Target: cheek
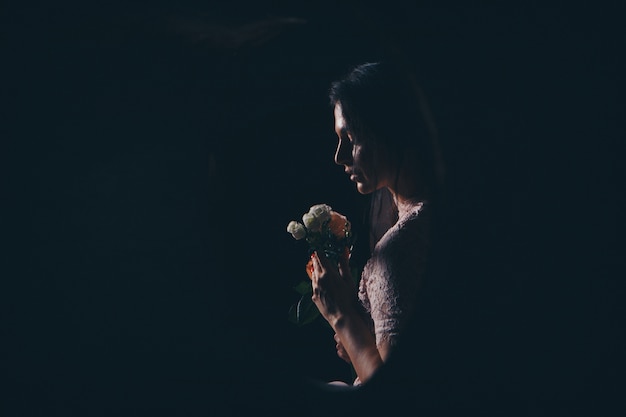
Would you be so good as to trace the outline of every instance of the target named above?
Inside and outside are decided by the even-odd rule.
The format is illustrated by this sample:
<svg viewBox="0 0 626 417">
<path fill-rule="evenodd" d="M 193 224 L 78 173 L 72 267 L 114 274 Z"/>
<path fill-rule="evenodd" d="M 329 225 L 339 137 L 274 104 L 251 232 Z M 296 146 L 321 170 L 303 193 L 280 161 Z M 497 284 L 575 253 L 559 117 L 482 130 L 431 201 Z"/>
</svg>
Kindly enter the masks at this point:
<svg viewBox="0 0 626 417">
<path fill-rule="evenodd" d="M 362 152 L 361 150 L 357 150 L 353 155 L 354 164 L 362 171 L 370 177 L 373 165 L 373 154 L 366 152 Z"/>
</svg>

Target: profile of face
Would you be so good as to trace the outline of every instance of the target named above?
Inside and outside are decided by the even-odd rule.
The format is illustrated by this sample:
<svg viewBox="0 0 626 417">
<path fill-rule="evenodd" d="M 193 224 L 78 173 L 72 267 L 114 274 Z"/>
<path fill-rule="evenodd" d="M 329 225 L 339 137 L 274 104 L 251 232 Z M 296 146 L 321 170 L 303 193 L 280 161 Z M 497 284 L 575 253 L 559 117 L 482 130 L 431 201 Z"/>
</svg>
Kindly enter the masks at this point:
<svg viewBox="0 0 626 417">
<path fill-rule="evenodd" d="M 349 175 L 351 181 L 355 182 L 359 193 L 364 194 L 368 194 L 387 185 L 387 180 L 389 177 L 383 153 L 384 149 L 376 149 L 372 142 L 356 137 L 349 129 L 346 123 L 342 110 L 341 103 L 338 102 L 334 108 L 335 131 L 338 138 L 338 143 L 334 159 L 336 164 L 343 166 L 346 174 Z"/>
</svg>

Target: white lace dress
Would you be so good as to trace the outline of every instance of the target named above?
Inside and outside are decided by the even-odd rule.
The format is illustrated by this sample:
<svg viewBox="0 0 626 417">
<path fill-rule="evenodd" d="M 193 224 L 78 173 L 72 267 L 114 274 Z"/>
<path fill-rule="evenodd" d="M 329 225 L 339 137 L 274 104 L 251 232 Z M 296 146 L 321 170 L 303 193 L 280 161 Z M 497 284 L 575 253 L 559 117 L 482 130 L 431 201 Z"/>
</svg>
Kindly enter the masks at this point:
<svg viewBox="0 0 626 417">
<path fill-rule="evenodd" d="M 391 346 L 396 346 L 398 337 L 412 312 L 415 296 L 421 284 L 428 246 L 426 212 L 424 204 L 418 203 L 400 211 L 398 220 L 381 238 L 375 246 L 372 255 L 363 269 L 359 286 L 359 298 L 368 315 L 378 348 L 384 341 Z M 361 384 L 357 377 L 353 385 Z"/>
</svg>

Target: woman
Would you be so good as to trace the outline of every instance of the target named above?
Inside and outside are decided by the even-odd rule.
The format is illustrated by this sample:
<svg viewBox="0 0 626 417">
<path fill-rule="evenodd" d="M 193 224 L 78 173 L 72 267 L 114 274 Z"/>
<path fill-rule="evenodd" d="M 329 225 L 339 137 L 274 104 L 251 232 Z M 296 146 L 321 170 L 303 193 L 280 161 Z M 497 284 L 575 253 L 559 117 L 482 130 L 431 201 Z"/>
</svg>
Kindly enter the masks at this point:
<svg viewBox="0 0 626 417">
<path fill-rule="evenodd" d="M 347 258 L 343 259 L 336 268 L 323 254 L 317 253 L 313 256 L 313 300 L 321 313 L 335 331 L 338 355 L 352 365 L 357 375 L 355 385 L 367 382 L 388 358 L 400 339 L 414 308 L 416 296 L 423 282 L 429 246 L 430 220 L 440 190 L 442 173 L 434 133 L 425 108 L 425 103 L 416 84 L 404 71 L 387 63 L 368 63 L 356 67 L 344 78 L 332 84 L 330 97 L 334 112 L 335 129 L 338 139 L 335 162 L 340 165 L 361 194 L 372 194 L 371 227 L 374 246 L 361 277 L 358 294 L 355 294 Z M 384 204 L 386 194 L 392 197 L 392 205 Z"/>
</svg>

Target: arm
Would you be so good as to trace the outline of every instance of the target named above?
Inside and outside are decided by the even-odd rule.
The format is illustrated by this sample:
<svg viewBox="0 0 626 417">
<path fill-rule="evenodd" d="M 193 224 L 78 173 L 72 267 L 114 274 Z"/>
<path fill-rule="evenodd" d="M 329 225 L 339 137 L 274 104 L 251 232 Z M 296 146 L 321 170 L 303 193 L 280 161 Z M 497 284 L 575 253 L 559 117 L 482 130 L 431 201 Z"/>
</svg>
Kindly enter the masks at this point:
<svg viewBox="0 0 626 417">
<path fill-rule="evenodd" d="M 349 270 L 347 259 L 342 259 L 337 270 L 325 256 L 316 254 L 313 257 L 314 271 L 312 275 L 313 291 L 312 299 L 323 316 L 332 327 L 346 352 L 359 378 L 363 382 L 367 381 L 386 360 L 389 348 L 384 342 L 380 347 L 376 347 L 376 340 L 368 325 L 358 311 L 358 302 Z"/>
<path fill-rule="evenodd" d="M 338 268 L 322 256 L 315 259 L 318 265 L 313 284 L 314 292 L 313 300 L 322 314 L 334 329 L 342 345 L 347 353 L 360 380 L 364 383 L 386 361 L 401 332 L 414 309 L 415 297 L 423 281 L 425 261 L 429 248 L 428 234 L 425 227 L 428 223 L 427 218 L 420 214 L 420 217 L 411 217 L 378 242 L 375 252 L 370 260 L 366 281 L 368 304 L 367 308 L 373 321 L 375 334 L 372 334 L 369 321 L 362 316 L 359 310 L 359 302 L 355 293 L 349 271 L 347 258 L 341 260 Z"/>
<path fill-rule="evenodd" d="M 334 339 L 336 343 L 336 348 L 338 357 L 339 357 L 343 360 L 349 364 L 351 364 L 350 358 L 345 350 L 337 333 L 334 334 Z"/>
<path fill-rule="evenodd" d="M 331 325 L 337 334 L 346 352 L 357 375 L 362 382 L 366 382 L 376 371 L 383 363 L 386 358 L 386 352 L 382 352 L 377 348 L 374 337 L 369 328 L 360 315 L 347 313 L 337 317 Z"/>
</svg>

